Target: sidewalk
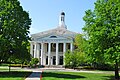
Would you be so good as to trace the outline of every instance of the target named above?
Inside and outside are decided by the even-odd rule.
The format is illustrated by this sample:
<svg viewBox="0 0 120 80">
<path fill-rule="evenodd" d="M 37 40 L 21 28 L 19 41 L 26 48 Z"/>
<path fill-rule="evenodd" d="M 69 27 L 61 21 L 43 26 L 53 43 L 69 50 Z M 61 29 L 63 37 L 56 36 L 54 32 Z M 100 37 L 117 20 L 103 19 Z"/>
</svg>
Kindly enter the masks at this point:
<svg viewBox="0 0 120 80">
<path fill-rule="evenodd" d="M 40 79 L 42 72 L 43 71 L 33 71 L 31 75 L 24 80 L 40 80 Z"/>
</svg>

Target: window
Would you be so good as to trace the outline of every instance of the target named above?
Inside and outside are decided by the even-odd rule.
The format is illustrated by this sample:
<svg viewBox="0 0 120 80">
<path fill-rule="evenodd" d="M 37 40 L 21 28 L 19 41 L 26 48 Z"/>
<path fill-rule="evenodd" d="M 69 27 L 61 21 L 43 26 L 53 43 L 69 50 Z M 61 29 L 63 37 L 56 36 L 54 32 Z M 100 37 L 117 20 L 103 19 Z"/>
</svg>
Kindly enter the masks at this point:
<svg viewBox="0 0 120 80">
<path fill-rule="evenodd" d="M 55 52 L 56 50 L 56 45 L 57 44 L 53 43 L 51 45 L 51 52 Z"/>
<path fill-rule="evenodd" d="M 57 38 L 57 36 L 50 36 L 50 38 Z"/>
<path fill-rule="evenodd" d="M 64 21 L 64 17 L 61 17 L 61 21 L 65 22 Z"/>
<path fill-rule="evenodd" d="M 59 43 L 59 52 L 63 52 L 63 43 Z"/>
</svg>

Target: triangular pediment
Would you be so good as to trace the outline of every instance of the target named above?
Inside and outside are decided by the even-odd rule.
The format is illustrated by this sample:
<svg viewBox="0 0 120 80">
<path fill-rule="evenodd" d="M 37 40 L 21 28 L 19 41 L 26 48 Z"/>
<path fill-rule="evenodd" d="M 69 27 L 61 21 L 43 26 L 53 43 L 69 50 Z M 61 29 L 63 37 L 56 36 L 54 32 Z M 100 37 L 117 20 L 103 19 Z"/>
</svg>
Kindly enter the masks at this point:
<svg viewBox="0 0 120 80">
<path fill-rule="evenodd" d="M 34 38 L 45 37 L 47 34 L 47 36 L 50 35 L 54 35 L 52 34 L 57 35 L 63 36 L 64 35 L 65 36 L 69 36 L 74 37 L 77 33 L 70 31 L 66 29 L 60 28 L 59 27 L 51 30 L 50 30 L 38 33 L 34 34 L 33 34 L 30 36 Z"/>
<path fill-rule="evenodd" d="M 42 37 L 36 39 L 37 41 L 44 40 L 70 40 L 72 38 L 70 37 L 63 36 L 55 35 L 50 35 Z"/>
</svg>

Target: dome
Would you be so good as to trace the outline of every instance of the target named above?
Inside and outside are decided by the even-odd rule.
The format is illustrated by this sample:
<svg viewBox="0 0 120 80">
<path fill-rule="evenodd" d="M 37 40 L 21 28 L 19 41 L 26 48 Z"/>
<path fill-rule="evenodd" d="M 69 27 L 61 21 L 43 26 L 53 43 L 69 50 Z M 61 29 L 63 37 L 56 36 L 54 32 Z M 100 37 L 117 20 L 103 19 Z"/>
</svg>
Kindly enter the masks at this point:
<svg viewBox="0 0 120 80">
<path fill-rule="evenodd" d="M 65 15 L 65 13 L 63 12 L 61 12 L 61 15 Z"/>
</svg>

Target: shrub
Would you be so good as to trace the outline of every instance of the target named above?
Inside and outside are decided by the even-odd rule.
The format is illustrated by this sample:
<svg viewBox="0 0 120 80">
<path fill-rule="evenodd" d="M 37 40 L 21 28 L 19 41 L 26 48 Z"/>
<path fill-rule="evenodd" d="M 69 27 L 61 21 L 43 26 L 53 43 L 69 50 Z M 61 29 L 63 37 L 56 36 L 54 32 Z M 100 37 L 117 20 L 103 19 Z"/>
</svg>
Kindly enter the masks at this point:
<svg viewBox="0 0 120 80">
<path fill-rule="evenodd" d="M 38 58 L 32 58 L 32 60 L 30 62 L 30 66 L 32 67 L 36 67 L 36 65 L 37 65 L 39 61 Z"/>
<path fill-rule="evenodd" d="M 67 51 L 65 54 L 65 67 L 70 68 L 72 68 L 80 66 L 80 64 L 86 63 L 85 62 L 85 54 L 81 52 L 79 52 L 76 50 L 72 51 L 74 52 Z"/>
<path fill-rule="evenodd" d="M 89 66 L 84 66 L 83 69 L 93 70 L 94 68 L 95 67 Z"/>
<path fill-rule="evenodd" d="M 27 65 L 17 64 L 11 64 L 8 66 L 15 67 L 23 67 L 21 68 L 25 67 L 29 67 Z"/>
<path fill-rule="evenodd" d="M 94 63 L 94 68 L 100 70 L 114 70 L 114 65 L 110 64 L 100 63 L 96 63 L 95 65 Z"/>
</svg>

